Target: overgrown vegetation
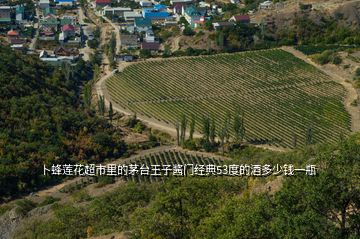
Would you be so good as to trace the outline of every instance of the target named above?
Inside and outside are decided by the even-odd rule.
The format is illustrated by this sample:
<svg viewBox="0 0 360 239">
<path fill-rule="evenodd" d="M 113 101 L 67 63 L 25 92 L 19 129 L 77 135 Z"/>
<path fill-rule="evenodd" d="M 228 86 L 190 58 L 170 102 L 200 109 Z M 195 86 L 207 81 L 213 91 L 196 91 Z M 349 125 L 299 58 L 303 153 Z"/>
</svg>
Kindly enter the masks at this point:
<svg viewBox="0 0 360 239">
<path fill-rule="evenodd" d="M 46 221 L 32 221 L 16 234 L 15 238 L 31 238 L 35 235 L 42 238 L 81 238 L 106 234 L 114 232 L 129 232 L 131 238 L 273 238 L 357 238 L 360 234 L 360 221 L 359 208 L 360 196 L 359 179 L 360 135 L 356 135 L 335 145 L 330 145 L 308 148 L 290 153 L 278 153 L 252 148 L 233 152 L 234 159 L 231 163 L 259 163 L 263 164 L 292 163 L 296 166 L 303 167 L 307 164 L 315 164 L 318 168 L 317 176 L 307 176 L 303 173 L 290 177 L 284 177 L 281 189 L 275 190 L 271 188 L 258 193 L 254 193 L 254 184 L 266 181 L 262 178 L 252 179 L 241 177 L 193 177 L 179 178 L 172 177 L 163 183 L 126 183 L 115 191 L 94 199 L 85 205 L 68 204 L 55 207 L 55 217 Z"/>
<path fill-rule="evenodd" d="M 5 47 L 0 47 L 0 110 L 0 200 L 36 189 L 58 179 L 43 176 L 43 165 L 46 164 L 48 168 L 53 164 L 88 162 L 99 162 L 107 159 L 121 156 L 126 148 L 119 135 L 105 119 L 96 117 L 93 110 L 82 102 L 80 87 L 93 76 L 92 65 L 80 60 L 75 67 L 67 64 L 57 68 L 51 67 L 40 61 L 36 57 L 22 56 Z M 100 137 L 103 133 L 107 137 Z"/>
</svg>

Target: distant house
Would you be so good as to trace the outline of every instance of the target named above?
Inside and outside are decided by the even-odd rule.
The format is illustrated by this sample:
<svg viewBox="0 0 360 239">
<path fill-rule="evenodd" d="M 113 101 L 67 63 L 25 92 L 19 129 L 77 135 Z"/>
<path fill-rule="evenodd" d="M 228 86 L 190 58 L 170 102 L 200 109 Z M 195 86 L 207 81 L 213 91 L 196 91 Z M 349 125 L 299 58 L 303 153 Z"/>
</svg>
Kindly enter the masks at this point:
<svg viewBox="0 0 360 239">
<path fill-rule="evenodd" d="M 60 26 L 69 25 L 76 25 L 77 23 L 77 18 L 73 16 L 67 15 L 65 15 L 61 17 L 60 22 Z"/>
<path fill-rule="evenodd" d="M 170 15 L 167 11 L 167 6 L 159 4 L 155 5 L 154 4 L 153 8 L 146 8 L 142 9 L 142 12 L 143 18 L 147 18 L 153 20 L 164 20 L 169 18 L 170 16 Z"/>
<path fill-rule="evenodd" d="M 40 0 L 39 3 L 39 7 L 42 9 L 49 8 L 50 6 L 50 1 L 48 0 Z"/>
<path fill-rule="evenodd" d="M 58 29 L 58 25 L 59 23 L 56 17 L 52 15 L 49 15 L 47 16 L 43 19 L 40 20 L 39 23 L 40 28 L 51 28 L 56 32 Z"/>
<path fill-rule="evenodd" d="M 148 30 L 152 28 L 152 23 L 150 19 L 148 18 L 137 18 L 136 20 L 135 18 L 134 26 L 137 32 L 146 32 Z"/>
<path fill-rule="evenodd" d="M 155 42 L 155 36 L 153 31 L 151 30 L 147 30 L 145 34 L 145 41 L 148 42 Z"/>
<path fill-rule="evenodd" d="M 44 50 L 40 52 L 39 56 L 40 60 L 54 65 L 58 65 L 62 63 L 63 62 L 72 62 L 78 58 L 78 56 L 57 56 L 54 54 L 50 54 L 46 51 Z"/>
<path fill-rule="evenodd" d="M 273 5 L 272 1 L 268 0 L 259 4 L 259 9 L 270 9 Z"/>
<path fill-rule="evenodd" d="M 16 15 L 15 19 L 17 23 L 19 23 L 23 22 L 24 18 L 25 7 L 21 5 L 17 5 L 16 8 L 15 13 L 16 11 Z"/>
<path fill-rule="evenodd" d="M 152 6 L 152 2 L 151 1 L 143 0 L 141 1 L 139 2 L 141 3 L 139 3 L 141 7 L 151 7 Z"/>
<path fill-rule="evenodd" d="M 187 3 L 176 3 L 174 4 L 169 8 L 172 9 L 173 14 L 182 14 L 182 8 L 186 6 Z"/>
<path fill-rule="evenodd" d="M 55 0 L 56 5 L 59 6 L 73 6 L 75 5 L 75 1 L 73 0 Z"/>
<path fill-rule="evenodd" d="M 102 15 L 105 16 L 113 16 L 124 17 L 124 12 L 131 12 L 132 10 L 131 8 L 123 7 L 115 7 L 105 6 L 102 11 Z"/>
<path fill-rule="evenodd" d="M 43 14 L 45 17 L 49 15 L 52 15 L 56 17 L 55 14 L 55 9 L 54 9 L 50 7 L 43 9 Z"/>
<path fill-rule="evenodd" d="M 67 24 L 63 26 L 62 26 L 61 30 L 64 35 L 65 39 L 66 38 L 70 37 L 75 36 L 75 27 L 72 25 Z"/>
<path fill-rule="evenodd" d="M 141 14 L 137 12 L 131 11 L 133 12 L 125 12 L 123 13 L 124 17 L 124 20 L 127 21 L 135 21 L 136 18 L 141 18 L 143 17 L 142 14 Z"/>
<path fill-rule="evenodd" d="M 191 6 L 184 8 L 184 6 L 182 11 L 185 18 L 188 22 L 192 28 L 196 28 L 199 24 L 203 24 L 205 22 L 206 8 L 198 8 L 192 5 L 193 6 Z"/>
<path fill-rule="evenodd" d="M 134 56 L 130 55 L 119 55 L 118 57 L 117 55 L 117 60 L 120 61 L 130 62 L 134 61 Z"/>
<path fill-rule="evenodd" d="M 126 49 L 137 48 L 138 46 L 138 39 L 137 35 L 121 34 L 120 37 L 120 43 L 122 48 Z"/>
<path fill-rule="evenodd" d="M 59 46 L 54 49 L 54 54 L 57 56 L 78 56 L 79 54 L 79 50 L 76 48 L 66 48 L 63 46 Z"/>
<path fill-rule="evenodd" d="M 9 6 L 0 6 L 0 24 L 7 24 L 11 22 L 11 7 Z"/>
<path fill-rule="evenodd" d="M 95 0 L 95 5 L 96 7 L 100 7 L 101 9 L 101 7 L 110 6 L 111 4 L 111 0 Z"/>
<path fill-rule="evenodd" d="M 170 0 L 170 3 L 173 5 L 177 3 L 187 3 L 188 4 L 193 3 L 193 0 Z"/>
<path fill-rule="evenodd" d="M 229 20 L 229 22 L 233 22 L 245 24 L 249 24 L 250 22 L 250 17 L 247 15 L 236 15 L 232 16 Z"/>
<path fill-rule="evenodd" d="M 235 23 L 233 22 L 216 22 L 212 23 L 214 29 L 217 30 L 221 29 L 225 27 L 230 27 L 235 25 Z"/>
<path fill-rule="evenodd" d="M 160 43 L 156 42 L 143 42 L 141 45 L 141 49 L 143 49 L 153 51 L 158 51 L 160 48 Z"/>
<path fill-rule="evenodd" d="M 8 43 L 9 42 L 11 44 L 20 44 L 25 43 L 25 40 L 21 38 L 20 37 L 18 32 L 14 30 L 11 30 L 7 32 Z"/>
</svg>

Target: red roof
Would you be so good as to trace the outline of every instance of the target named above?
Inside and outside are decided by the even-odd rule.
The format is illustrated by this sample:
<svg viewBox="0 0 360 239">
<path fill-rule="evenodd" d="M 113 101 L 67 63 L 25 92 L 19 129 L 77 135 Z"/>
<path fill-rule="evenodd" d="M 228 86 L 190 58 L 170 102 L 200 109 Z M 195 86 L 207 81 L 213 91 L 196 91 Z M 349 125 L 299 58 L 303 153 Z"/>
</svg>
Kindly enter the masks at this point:
<svg viewBox="0 0 360 239">
<path fill-rule="evenodd" d="M 96 0 L 95 3 L 98 4 L 111 4 L 111 0 Z"/>
<path fill-rule="evenodd" d="M 11 30 L 7 32 L 7 35 L 10 36 L 18 36 L 19 35 L 17 31 L 13 30 Z"/>
<path fill-rule="evenodd" d="M 75 31 L 75 30 L 74 26 L 67 24 L 66 24 L 62 27 L 62 31 Z"/>
<path fill-rule="evenodd" d="M 234 17 L 236 21 L 250 21 L 250 17 L 247 15 L 236 15 L 232 16 Z"/>
</svg>

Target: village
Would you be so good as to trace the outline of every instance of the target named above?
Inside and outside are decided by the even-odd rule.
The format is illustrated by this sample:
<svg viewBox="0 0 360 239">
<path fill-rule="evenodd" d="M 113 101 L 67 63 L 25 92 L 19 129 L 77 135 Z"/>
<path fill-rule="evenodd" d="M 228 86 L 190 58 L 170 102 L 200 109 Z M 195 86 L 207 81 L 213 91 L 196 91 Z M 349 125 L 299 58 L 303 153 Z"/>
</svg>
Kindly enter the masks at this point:
<svg viewBox="0 0 360 239">
<path fill-rule="evenodd" d="M 241 1 L 231 0 L 227 3 L 211 4 L 203 1 L 185 0 L 167 0 L 159 2 L 146 0 L 136 1 L 128 0 L 124 1 L 96 0 L 89 2 L 82 0 L 78 2 L 74 0 L 42 0 L 36 1 L 28 0 L 26 1 L 0 1 L 0 43 L 27 54 L 37 54 L 40 59 L 51 64 L 60 64 L 64 61 L 74 63 L 79 59 L 89 60 L 99 47 L 101 39 L 101 23 L 109 24 L 116 33 L 116 53 L 114 57 L 114 61 L 133 61 L 137 59 L 166 55 L 170 51 L 175 51 L 177 47 L 172 47 L 182 35 L 194 39 L 204 35 L 203 31 L 219 29 L 237 24 L 251 24 L 250 16 L 254 13 L 254 9 L 244 13 L 231 15 L 237 7 L 245 6 Z M 265 10 L 273 7 L 272 1 L 265 1 L 258 6 L 258 10 Z M 202 37 L 206 41 L 206 35 Z M 109 42 L 103 42 L 103 46 Z M 188 48 L 192 47 L 190 42 Z M 109 36 L 104 40 L 109 40 Z"/>
</svg>

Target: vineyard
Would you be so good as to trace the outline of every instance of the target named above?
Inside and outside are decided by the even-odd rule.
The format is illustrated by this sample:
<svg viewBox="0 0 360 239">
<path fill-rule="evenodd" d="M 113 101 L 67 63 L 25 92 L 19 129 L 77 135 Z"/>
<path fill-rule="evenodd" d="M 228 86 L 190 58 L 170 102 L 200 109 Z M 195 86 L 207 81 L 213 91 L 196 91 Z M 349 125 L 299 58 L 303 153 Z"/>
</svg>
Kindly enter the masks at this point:
<svg viewBox="0 0 360 239">
<path fill-rule="evenodd" d="M 340 136 L 348 134 L 350 130 L 350 118 L 343 104 L 345 90 L 338 84 L 332 81 L 330 77 L 286 51 L 277 49 L 271 50 L 186 58 L 181 58 L 141 62 L 129 66 L 106 81 L 106 87 L 113 102 L 124 109 L 173 126 L 179 119 L 182 114 L 189 116 L 193 113 L 196 117 L 196 129 L 201 133 L 201 121 L 204 116 L 214 117 L 218 130 L 225 120 L 228 112 L 233 113 L 238 106 L 244 114 L 246 133 L 245 139 L 252 143 L 266 143 L 286 147 L 294 147 L 294 140 L 299 145 L 305 145 L 307 132 L 311 129 L 314 142 L 333 142 L 338 140 Z"/>
</svg>

